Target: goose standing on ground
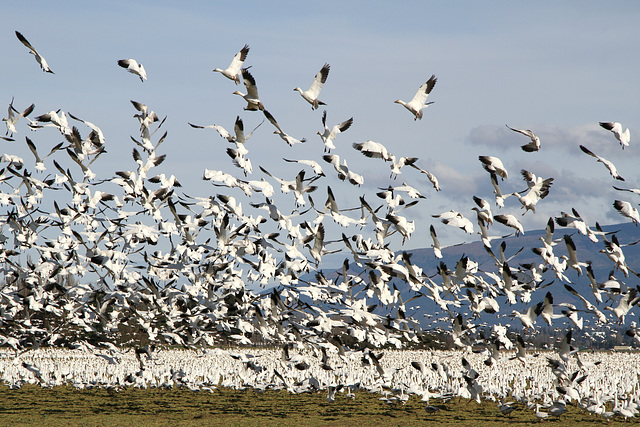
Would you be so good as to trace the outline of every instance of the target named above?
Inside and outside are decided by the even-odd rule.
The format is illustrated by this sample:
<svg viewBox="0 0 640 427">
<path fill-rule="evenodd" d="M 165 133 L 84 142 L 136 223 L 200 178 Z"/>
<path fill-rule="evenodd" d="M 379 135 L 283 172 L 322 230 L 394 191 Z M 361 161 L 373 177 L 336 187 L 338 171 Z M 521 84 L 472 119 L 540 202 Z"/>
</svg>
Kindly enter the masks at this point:
<svg viewBox="0 0 640 427">
<path fill-rule="evenodd" d="M 236 85 L 239 84 L 242 66 L 246 58 L 249 51 L 249 47 L 246 43 L 243 48 L 234 56 L 231 63 L 227 69 L 214 68 L 212 72 L 220 72 L 221 74 L 229 79 L 234 81 Z"/>
<path fill-rule="evenodd" d="M 414 96 L 412 100 L 408 102 L 408 103 L 399 99 L 393 102 L 402 105 L 411 112 L 414 116 L 414 121 L 422 118 L 423 114 L 422 110 L 434 102 L 427 102 L 427 98 L 435 85 L 437 81 L 436 75 L 432 75 L 427 82 L 420 86 L 420 87 Z"/>
<path fill-rule="evenodd" d="M 630 132 L 628 128 L 623 132 L 621 123 L 616 122 L 599 122 L 600 126 L 607 130 L 611 131 L 619 142 L 623 150 L 627 146 L 629 146 L 630 138 Z"/>
<path fill-rule="evenodd" d="M 352 125 L 353 121 L 353 117 L 332 127 L 331 129 L 327 126 L 326 121 L 326 110 L 325 110 L 322 117 L 322 121 L 324 128 L 324 132 L 322 133 L 318 132 L 318 135 L 320 135 L 322 140 L 325 145 L 325 152 L 329 152 L 333 149 L 335 149 L 335 146 L 333 142 L 335 138 L 338 134 L 347 130 Z"/>
<path fill-rule="evenodd" d="M 29 49 L 31 54 L 33 54 L 36 60 L 41 67 L 43 71 L 53 74 L 55 73 L 50 69 L 44 57 L 41 56 L 35 49 L 19 31 L 15 31 L 17 38 Z"/>
<path fill-rule="evenodd" d="M 146 71 L 142 64 L 137 62 L 135 59 L 122 59 L 117 62 L 119 66 L 126 69 L 129 72 L 138 76 L 142 82 L 147 79 Z"/>
<path fill-rule="evenodd" d="M 325 63 L 321 69 L 316 75 L 311 85 L 307 91 L 303 91 L 300 87 L 296 87 L 293 91 L 298 91 L 305 100 L 311 104 L 313 110 L 317 109 L 321 105 L 327 105 L 318 99 L 319 94 L 323 86 L 327 79 L 329 73 L 330 67 L 329 63 Z"/>
<path fill-rule="evenodd" d="M 242 71 L 243 82 L 247 90 L 247 94 L 237 91 L 232 93 L 243 97 L 247 102 L 247 106 L 243 109 L 250 111 L 264 110 L 264 107 L 262 103 L 259 99 L 256 83 L 254 78 L 245 67 Z"/>
<path fill-rule="evenodd" d="M 520 133 L 530 138 L 532 140 L 529 143 L 521 146 L 522 150 L 526 152 L 532 152 L 539 151 L 540 147 L 540 139 L 530 130 L 526 130 L 516 129 L 506 125 L 506 127 L 513 131 Z"/>
<path fill-rule="evenodd" d="M 8 117 L 1 120 L 6 122 L 7 131 L 4 135 L 12 134 L 8 136 L 12 137 L 17 131 L 15 127 L 20 117 L 26 118 L 33 110 L 35 108 L 35 104 L 32 104 L 20 113 L 13 107 L 13 103 L 14 99 L 13 98 L 8 108 Z"/>
<path fill-rule="evenodd" d="M 595 154 L 582 145 L 579 145 L 580 149 L 585 153 L 597 159 L 597 161 L 605 165 L 608 170 L 612 176 L 614 178 L 618 180 L 625 181 L 619 174 L 614 164 L 608 160 Z"/>
</svg>

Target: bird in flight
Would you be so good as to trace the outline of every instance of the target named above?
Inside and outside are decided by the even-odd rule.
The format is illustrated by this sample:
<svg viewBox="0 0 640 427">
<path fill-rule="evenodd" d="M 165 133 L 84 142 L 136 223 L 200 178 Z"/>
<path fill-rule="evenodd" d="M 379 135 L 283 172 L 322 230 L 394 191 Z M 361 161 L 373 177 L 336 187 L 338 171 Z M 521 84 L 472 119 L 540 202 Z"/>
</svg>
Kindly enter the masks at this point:
<svg viewBox="0 0 640 427">
<path fill-rule="evenodd" d="M 264 106 L 260 100 L 258 94 L 257 86 L 254 78 L 249 72 L 246 67 L 242 71 L 243 81 L 247 91 L 247 94 L 237 91 L 232 93 L 240 96 L 247 101 L 247 107 L 244 109 L 250 111 L 264 110 Z"/>
<path fill-rule="evenodd" d="M 118 61 L 118 65 L 126 69 L 131 73 L 136 75 L 140 78 L 141 82 L 147 79 L 146 71 L 142 64 L 137 62 L 135 59 L 122 59 Z"/>
<path fill-rule="evenodd" d="M 317 109 L 321 105 L 327 105 L 318 99 L 319 94 L 328 76 L 330 68 L 329 64 L 325 63 L 321 69 L 316 75 L 311 85 L 308 90 L 304 91 L 299 87 L 295 87 L 294 91 L 298 91 L 305 100 L 311 104 L 313 110 Z"/>
<path fill-rule="evenodd" d="M 630 132 L 628 128 L 623 132 L 621 123 L 616 122 L 599 122 L 600 126 L 607 130 L 611 131 L 619 142 L 623 150 L 627 146 L 629 146 L 630 136 Z"/>
<path fill-rule="evenodd" d="M 520 129 L 516 129 L 506 125 L 506 127 L 515 132 L 520 133 L 530 138 L 531 142 L 528 143 L 521 146 L 522 150 L 526 152 L 532 152 L 539 151 L 540 147 L 540 141 L 539 137 L 535 135 L 532 131 L 527 129 L 525 130 Z"/>
<path fill-rule="evenodd" d="M 437 78 L 433 74 L 426 83 L 420 86 L 420 87 L 410 102 L 406 102 L 399 99 L 394 102 L 402 105 L 410 111 L 414 116 L 414 120 L 421 119 L 423 114 L 422 110 L 434 102 L 427 102 L 428 96 L 437 82 Z"/>
<path fill-rule="evenodd" d="M 15 31 L 17 38 L 29 49 L 31 54 L 33 54 L 36 60 L 41 67 L 43 71 L 48 73 L 55 74 L 48 65 L 46 60 L 36 50 L 23 35 L 19 31 Z"/>
<path fill-rule="evenodd" d="M 224 76 L 232 80 L 237 84 L 239 84 L 242 67 L 243 63 L 245 60 L 249 51 L 249 47 L 246 43 L 243 48 L 234 56 L 231 63 L 227 69 L 214 68 L 213 71 L 216 72 L 220 72 Z"/>
</svg>

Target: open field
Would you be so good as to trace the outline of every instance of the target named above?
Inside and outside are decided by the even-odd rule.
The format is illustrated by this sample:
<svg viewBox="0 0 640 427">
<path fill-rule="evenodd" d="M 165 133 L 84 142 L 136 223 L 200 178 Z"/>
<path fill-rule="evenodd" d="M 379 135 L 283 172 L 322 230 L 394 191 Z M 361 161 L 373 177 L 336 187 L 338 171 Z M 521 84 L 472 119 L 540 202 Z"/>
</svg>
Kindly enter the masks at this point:
<svg viewBox="0 0 640 427">
<path fill-rule="evenodd" d="M 168 390 L 128 388 L 117 392 L 105 389 L 79 390 L 69 386 L 46 388 L 27 384 L 21 389 L 11 390 L 6 387 L 0 388 L 0 425 L 82 425 L 89 426 L 148 425 L 153 426 L 174 425 L 279 426 L 343 426 L 368 424 L 378 426 L 451 425 L 472 425 L 485 426 L 509 424 L 528 425 L 539 422 L 533 411 L 524 409 L 522 405 L 513 405 L 518 408 L 508 416 L 502 415 L 493 401 L 479 404 L 458 397 L 444 404 L 437 399 L 429 403 L 441 409 L 434 414 L 426 414 L 424 402 L 413 396 L 403 405 L 380 402 L 378 393 L 358 392 L 353 400 L 339 393 L 334 403 L 326 402 L 326 393 L 320 392 L 292 395 L 284 391 L 269 391 L 260 393 L 250 390 L 217 389 L 212 392 L 194 392 L 185 388 Z M 609 423 L 600 417 L 591 415 L 568 404 L 568 412 L 556 420 L 549 420 L 552 424 L 615 425 L 624 423 L 621 419 Z"/>
<path fill-rule="evenodd" d="M 608 419 L 623 422 L 626 410 L 632 418 L 637 414 L 639 353 L 583 352 L 562 363 L 555 352 L 529 353 L 522 361 L 512 357 L 515 352 L 501 352 L 492 367 L 486 364 L 486 355 L 459 351 L 383 351 L 363 358 L 363 352 L 351 352 L 343 356 L 331 353 L 323 364 L 308 348 L 285 353 L 279 349 L 236 348 L 201 351 L 187 350 L 158 350 L 137 358 L 133 350 L 107 352 L 43 349 L 18 354 L 3 353 L 0 362 L 0 425 L 216 425 L 289 425 L 294 426 L 339 425 L 427 425 L 434 423 L 449 425 L 477 425 L 524 424 L 538 422 L 536 408 L 552 422 L 608 423 Z M 503 415 L 499 409 L 500 401 L 515 409 L 509 416 Z M 438 409 L 434 414 L 426 413 L 427 404 Z M 559 409 L 566 412 L 557 418 L 550 414 Z M 373 357 L 377 358 L 377 363 L 366 362 Z M 334 402 L 329 401 L 333 390 Z"/>
</svg>

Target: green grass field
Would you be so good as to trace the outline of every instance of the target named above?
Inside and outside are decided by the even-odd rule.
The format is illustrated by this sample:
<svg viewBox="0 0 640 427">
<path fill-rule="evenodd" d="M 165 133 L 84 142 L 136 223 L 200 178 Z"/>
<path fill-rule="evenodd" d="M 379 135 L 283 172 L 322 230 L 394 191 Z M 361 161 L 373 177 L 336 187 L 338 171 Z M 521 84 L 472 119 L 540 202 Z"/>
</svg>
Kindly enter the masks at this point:
<svg viewBox="0 0 640 427">
<path fill-rule="evenodd" d="M 327 403 L 326 393 L 311 393 L 292 395 L 284 391 L 258 393 L 252 390 L 240 391 L 219 388 L 213 392 L 194 392 L 184 388 L 170 390 L 158 389 L 143 390 L 131 388 L 119 391 L 102 389 L 78 390 L 70 386 L 51 388 L 27 385 L 21 389 L 11 390 L 3 385 L 0 389 L 0 425 L 32 425 L 53 426 L 60 425 L 93 426 L 273 426 L 376 426 L 457 425 L 486 426 L 512 424 L 517 425 L 530 425 L 540 423 L 532 411 L 524 409 L 521 405 L 509 416 L 502 415 L 494 402 L 478 403 L 457 398 L 446 403 L 436 400 L 429 402 L 441 410 L 433 414 L 426 414 L 425 403 L 413 396 L 406 404 L 388 404 L 379 400 L 381 396 L 374 393 L 358 392 L 353 400 L 338 392 L 335 403 Z M 629 424 L 620 419 L 609 422 L 569 405 L 567 413 L 558 419 L 550 419 L 544 422 L 556 425 L 606 425 Z"/>
</svg>

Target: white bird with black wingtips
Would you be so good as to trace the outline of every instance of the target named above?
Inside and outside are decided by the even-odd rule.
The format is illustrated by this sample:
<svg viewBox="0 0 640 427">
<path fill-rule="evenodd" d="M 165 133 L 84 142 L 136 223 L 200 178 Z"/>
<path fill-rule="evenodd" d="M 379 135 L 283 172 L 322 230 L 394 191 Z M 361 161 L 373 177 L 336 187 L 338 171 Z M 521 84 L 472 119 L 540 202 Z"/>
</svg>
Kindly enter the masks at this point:
<svg viewBox="0 0 640 427">
<path fill-rule="evenodd" d="M 347 130 L 351 126 L 353 122 L 353 118 L 351 118 L 329 128 L 326 123 L 326 110 L 325 110 L 322 117 L 322 121 L 324 128 L 324 132 L 322 133 L 318 132 L 325 146 L 325 152 L 329 152 L 333 149 L 335 149 L 334 140 L 338 134 Z"/>
<path fill-rule="evenodd" d="M 259 98 L 256 82 L 252 74 L 245 68 L 242 71 L 243 82 L 247 91 L 247 95 L 239 91 L 235 91 L 232 93 L 242 97 L 247 103 L 247 106 L 243 109 L 250 111 L 264 110 L 264 106 Z"/>
<path fill-rule="evenodd" d="M 129 72 L 138 76 L 142 82 L 147 79 L 146 71 L 143 65 L 139 63 L 134 59 L 122 59 L 117 61 L 118 65 L 125 69 Z"/>
<path fill-rule="evenodd" d="M 605 166 L 612 176 L 614 178 L 618 180 L 624 181 L 624 178 L 621 177 L 616 168 L 614 164 L 610 161 L 606 159 L 595 154 L 588 149 L 582 145 L 580 145 L 580 149 L 585 153 L 595 158 Z"/>
<path fill-rule="evenodd" d="M 329 64 L 325 63 L 321 69 L 316 75 L 311 85 L 308 90 L 304 91 L 299 87 L 295 87 L 294 91 L 298 91 L 305 100 L 311 104 L 313 110 L 317 109 L 320 105 L 324 105 L 326 104 L 318 99 L 319 94 L 323 86 L 327 79 L 329 72 L 330 68 Z"/>
<path fill-rule="evenodd" d="M 213 72 L 220 72 L 224 76 L 231 80 L 233 80 L 236 85 L 239 84 L 242 66 L 246 58 L 249 51 L 249 47 L 246 43 L 243 48 L 234 56 L 231 63 L 228 68 L 224 69 L 216 68 L 213 69 Z"/>
<path fill-rule="evenodd" d="M 531 130 L 527 129 L 526 130 L 518 129 L 513 128 L 507 125 L 504 125 L 511 130 L 522 134 L 530 138 L 532 140 L 529 143 L 521 146 L 522 150 L 526 152 L 534 152 L 539 151 L 540 147 L 540 141 L 539 137 L 534 134 Z"/>
<path fill-rule="evenodd" d="M 399 99 L 393 102 L 402 105 L 414 115 L 414 121 L 422 118 L 424 109 L 434 102 L 427 102 L 428 97 L 437 82 L 435 75 L 432 75 L 427 82 L 420 86 L 420 87 L 410 102 L 406 102 Z"/>
<path fill-rule="evenodd" d="M 30 51 L 29 53 L 33 54 L 36 60 L 41 67 L 43 71 L 48 73 L 55 74 L 48 65 L 46 60 L 36 50 L 20 32 L 14 31 L 17 37 Z"/>
<path fill-rule="evenodd" d="M 622 148 L 623 149 L 629 146 L 630 138 L 630 132 L 628 128 L 624 131 L 622 131 L 622 125 L 617 122 L 599 122 L 600 126 L 607 130 L 611 131 L 619 142 Z"/>
</svg>

